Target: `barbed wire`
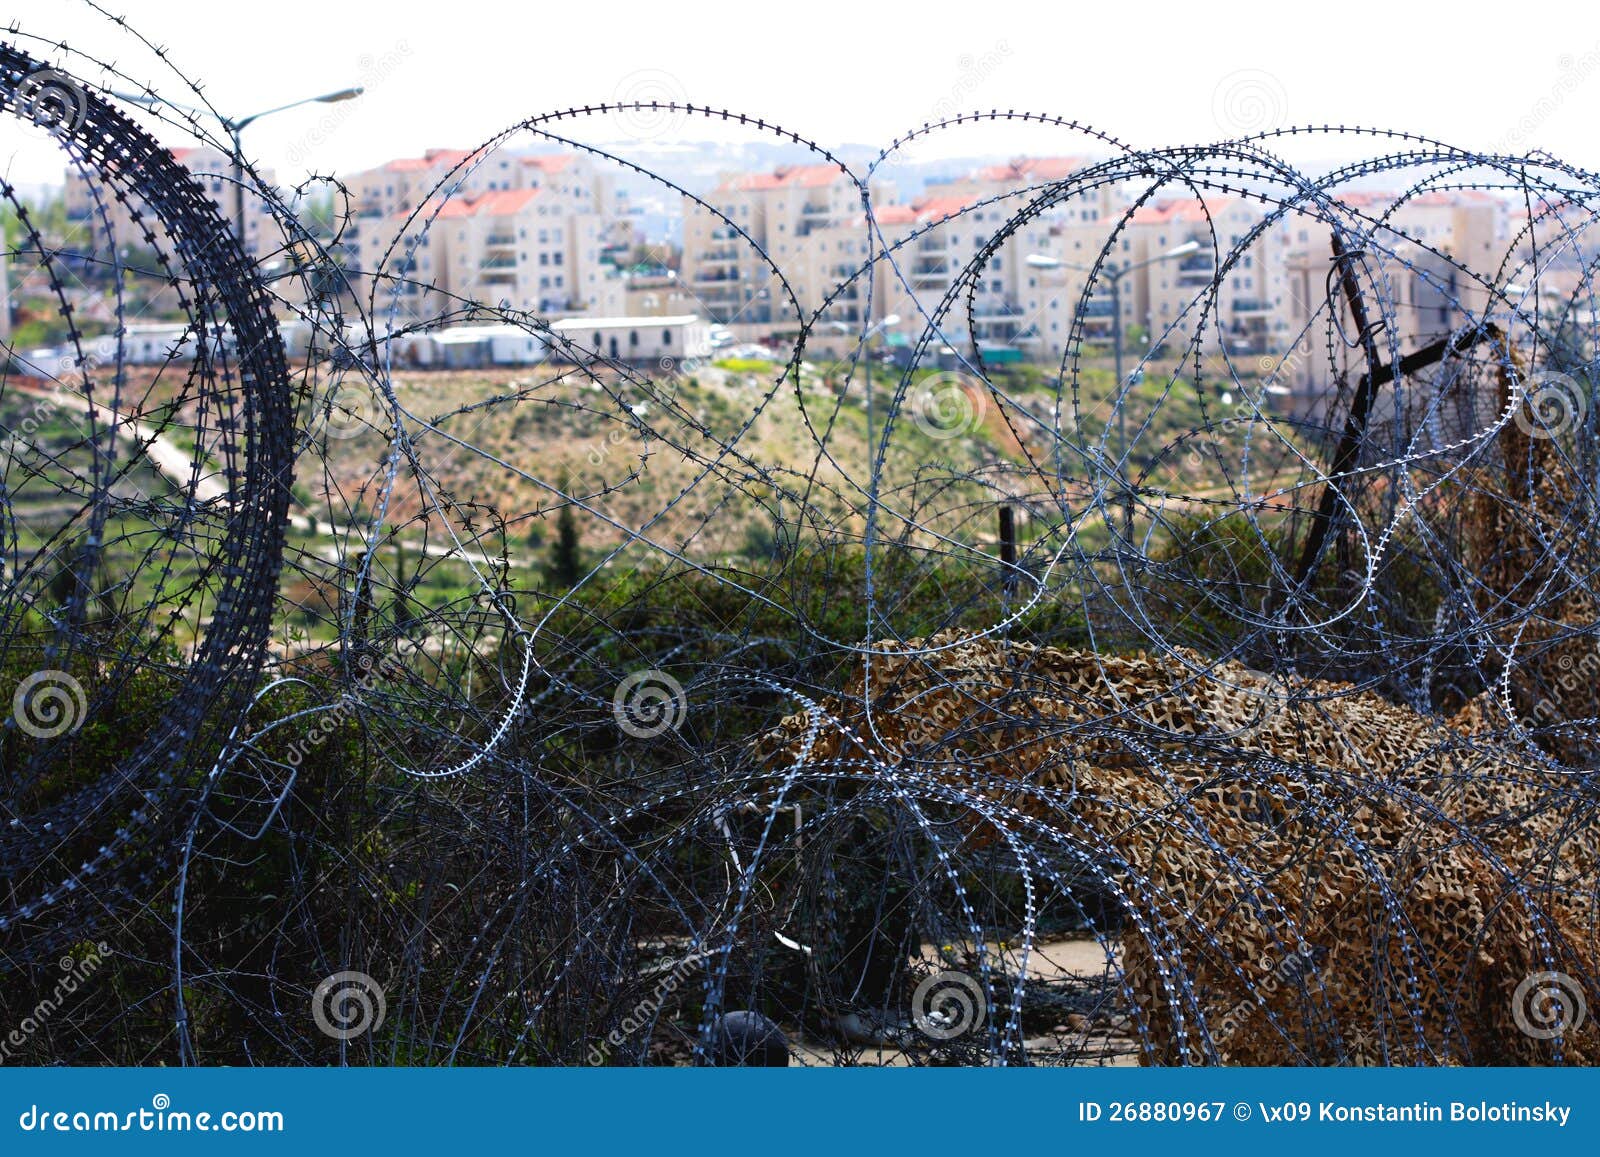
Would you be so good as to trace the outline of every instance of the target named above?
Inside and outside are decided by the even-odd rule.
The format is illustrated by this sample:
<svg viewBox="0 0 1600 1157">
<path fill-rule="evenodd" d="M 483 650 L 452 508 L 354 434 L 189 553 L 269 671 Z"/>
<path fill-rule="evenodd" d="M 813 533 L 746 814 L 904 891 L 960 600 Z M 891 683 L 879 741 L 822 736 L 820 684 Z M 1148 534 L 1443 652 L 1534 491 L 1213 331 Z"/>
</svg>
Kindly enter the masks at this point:
<svg viewBox="0 0 1600 1157">
<path fill-rule="evenodd" d="M 0 1011 L 20 1028 L 5 1058 L 94 1063 L 707 1063 L 728 1059 L 730 1026 L 761 1013 L 800 1064 L 1593 1063 L 1596 983 L 1595 610 L 1595 175 L 1543 155 L 1478 154 L 1400 131 L 1324 126 L 1144 150 L 1072 120 L 1007 109 L 915 126 L 862 168 L 768 119 L 673 100 L 601 103 L 529 117 L 459 156 L 395 214 L 327 175 L 281 193 L 219 132 L 203 90 L 129 29 L 163 86 L 14 27 L 0 53 L 0 97 L 18 130 L 53 136 L 90 203 L 62 222 L 4 186 L 13 324 L 55 340 L 41 352 L 14 333 L 3 378 L 6 728 L 0 738 Z M 439 253 L 500 162 L 553 151 L 651 186 L 742 256 L 750 299 L 722 324 L 785 334 L 778 348 L 625 353 L 588 322 L 441 277 Z M 784 143 L 843 191 L 826 240 L 764 237 L 722 191 L 695 191 L 587 134 L 664 113 Z M 876 178 L 902 148 L 1003 120 L 1038 130 L 1041 151 L 1085 153 L 1063 176 L 968 188 L 908 213 Z M 203 184 L 115 105 L 118 88 L 151 97 L 154 118 L 216 150 L 270 226 L 249 254 Z M 1018 366 L 990 338 L 995 285 L 1022 266 L 1043 304 L 1003 303 L 1009 335 L 1050 353 Z M 458 363 L 442 338 L 469 325 L 538 352 L 514 365 Z M 1273 150 L 1305 133 L 1375 154 L 1314 175 Z M 1143 262 L 1168 311 L 1118 283 Z M 892 311 L 908 334 L 887 352 L 879 338 Z M 925 272 L 939 248 L 962 255 L 944 277 Z"/>
</svg>

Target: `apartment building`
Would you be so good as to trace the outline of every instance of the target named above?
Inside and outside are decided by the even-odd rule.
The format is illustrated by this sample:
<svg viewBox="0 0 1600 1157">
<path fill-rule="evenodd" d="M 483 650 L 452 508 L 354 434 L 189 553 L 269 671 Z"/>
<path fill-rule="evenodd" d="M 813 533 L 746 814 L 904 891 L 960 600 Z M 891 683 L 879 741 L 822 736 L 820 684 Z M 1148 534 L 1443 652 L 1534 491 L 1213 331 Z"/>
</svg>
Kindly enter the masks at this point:
<svg viewBox="0 0 1600 1157">
<path fill-rule="evenodd" d="M 473 197 L 489 192 L 539 187 L 574 213 L 591 213 L 610 218 L 616 211 L 614 180 L 597 169 L 590 158 L 569 154 L 520 154 L 501 149 L 486 153 L 433 147 L 420 156 L 395 159 L 375 168 L 342 178 L 352 197 L 356 217 L 385 217 L 414 208 L 431 198 Z"/>
<path fill-rule="evenodd" d="M 265 202 L 246 187 L 238 198 L 232 158 L 222 150 L 208 146 L 172 148 L 172 156 L 192 173 L 227 221 L 235 224 L 242 211 L 245 251 L 259 262 L 278 259 L 287 240 Z M 64 187 L 64 212 L 79 242 L 103 243 L 108 228 L 118 250 L 144 247 L 146 230 L 152 232 L 171 257 L 171 247 L 159 220 L 147 208 L 137 203 L 141 223 L 136 225 L 129 205 L 112 197 L 98 173 L 87 173 L 74 163 L 66 169 Z M 275 179 L 272 169 L 257 170 L 262 180 L 270 186 Z"/>
<path fill-rule="evenodd" d="M 1563 340 L 1588 356 L 1600 356 L 1600 302 L 1595 291 L 1593 272 L 1586 257 L 1592 225 L 1589 211 L 1582 204 L 1541 198 L 1530 204 L 1514 203 L 1505 217 L 1505 250 L 1512 255 L 1505 267 L 1507 296 L 1517 303 L 1522 325 L 1540 324 L 1548 341 L 1554 326 L 1566 331 Z"/>
<path fill-rule="evenodd" d="M 1078 157 L 1022 158 L 929 184 L 921 197 L 909 204 L 895 204 L 890 186 L 872 187 L 875 221 L 887 248 L 868 275 L 861 272 L 879 246 L 866 225 L 858 188 L 836 165 L 792 165 L 767 172 L 730 174 L 705 198 L 726 220 L 685 199 L 683 286 L 697 296 L 700 310 L 746 339 L 788 335 L 801 322 L 762 253 L 783 272 L 804 317 L 818 316 L 812 342 L 849 344 L 864 325 L 896 314 L 901 334 L 914 339 L 954 289 L 957 303 L 939 322 L 946 344 L 968 345 L 966 270 L 982 270 L 972 289 L 976 336 L 982 344 L 1038 343 L 1040 284 L 1025 259 L 1054 228 L 1100 223 L 1110 204 L 1110 189 L 1088 189 L 1058 200 L 990 253 L 991 244 L 1012 218 L 1087 163 Z"/>
<path fill-rule="evenodd" d="M 958 178 L 933 182 L 909 209 L 911 237 L 896 258 L 902 275 L 890 282 L 897 294 L 892 310 L 919 322 L 959 283 L 953 311 L 940 328 L 948 343 L 965 347 L 971 330 L 981 344 L 1016 346 L 1037 357 L 1058 351 L 1067 334 L 1059 317 L 1078 282 L 1064 263 L 1044 274 L 1036 262 L 1061 246 L 1063 237 L 1074 232 L 1077 247 L 1102 230 L 1113 199 L 1110 187 L 1061 185 L 1088 165 L 1082 157 L 1018 158 L 979 169 Z M 1040 198 L 1049 198 L 1049 203 L 1001 239 L 1001 232 Z M 1051 345 L 1052 323 L 1060 340 Z M 970 269 L 977 279 L 961 280 Z M 971 290 L 970 321 L 967 288 Z"/>
<path fill-rule="evenodd" d="M 1104 205 L 1099 220 L 1053 226 L 1040 242 L 1038 268 L 1027 296 L 1030 313 L 1038 318 L 1039 352 L 1052 359 L 1064 355 L 1076 320 L 1082 340 L 1110 341 L 1119 309 L 1126 349 L 1137 356 L 1177 335 L 1186 336 L 1195 329 L 1202 309 L 1209 309 L 1206 335 L 1231 353 L 1265 352 L 1284 339 L 1288 279 L 1284 259 L 1288 247 L 1280 230 L 1251 235 L 1266 217 L 1265 208 L 1240 196 L 1160 199 L 1131 208 Z M 1219 280 L 1218 265 L 1236 249 L 1242 251 Z M 1101 271 L 1090 288 L 1088 270 L 1098 261 Z"/>
<path fill-rule="evenodd" d="M 893 310 L 913 329 L 920 330 L 954 292 L 940 325 L 946 344 L 965 347 L 972 331 L 980 342 L 1006 342 L 1015 337 L 1025 321 L 1018 288 L 1018 277 L 1025 264 L 1015 238 L 992 252 L 985 252 L 1015 208 L 1006 204 L 989 203 L 979 194 L 939 191 L 916 201 L 905 214 L 891 215 L 891 220 L 904 223 L 905 241 L 891 253 L 895 271 L 888 277 Z"/>
<path fill-rule="evenodd" d="M 1403 201 L 1393 192 L 1357 191 L 1343 192 L 1339 198 L 1347 213 L 1348 243 L 1362 250 L 1360 282 L 1368 298 L 1369 323 L 1377 327 L 1382 354 L 1413 352 L 1450 335 L 1474 318 L 1491 317 L 1505 324 L 1517 266 L 1505 260 L 1511 244 L 1508 202 L 1476 190 L 1429 193 Z M 1344 333 L 1356 332 L 1347 302 L 1329 275 L 1333 267 L 1332 231 L 1327 221 L 1292 215 L 1279 226 L 1285 237 L 1287 278 L 1285 362 L 1280 378 L 1298 394 L 1314 398 L 1325 389 L 1329 375 L 1326 330 L 1331 299 Z M 1506 286 L 1492 283 L 1505 277 Z"/>
<path fill-rule="evenodd" d="M 1087 340 L 1108 340 L 1113 327 L 1113 300 L 1120 304 L 1125 340 L 1136 355 L 1168 333 L 1186 338 L 1195 332 L 1201 307 L 1210 310 L 1204 340 L 1207 352 L 1225 351 L 1231 356 L 1289 354 L 1285 374 L 1300 387 L 1320 386 L 1327 358 L 1315 355 L 1324 345 L 1331 256 L 1331 230 L 1326 220 L 1294 212 L 1278 214 L 1270 203 L 1239 194 L 1153 200 L 1131 209 L 1119 205 L 1103 206 L 1100 220 L 1053 223 L 1037 244 L 1042 265 L 1023 293 L 1025 313 L 1038 319 L 1036 353 L 1049 359 L 1061 356 L 1076 317 Z M 1492 290 L 1462 271 L 1498 269 L 1506 247 L 1505 205 L 1494 196 L 1470 192 L 1426 195 L 1398 205 L 1395 194 L 1353 193 L 1344 198 L 1353 235 L 1371 234 L 1366 260 L 1382 282 L 1373 307 L 1388 306 L 1387 332 L 1407 351 L 1425 345 L 1491 307 Z M 1109 243 L 1100 277 L 1086 300 L 1084 267 L 1096 261 Z"/>
<path fill-rule="evenodd" d="M 1210 305 L 1210 332 L 1228 354 L 1261 355 L 1283 347 L 1288 335 L 1289 281 L 1286 259 L 1290 249 L 1289 233 L 1276 222 L 1267 227 L 1268 206 L 1243 196 L 1214 196 L 1156 202 L 1135 212 L 1128 225 L 1147 264 L 1140 279 L 1143 294 L 1141 323 L 1151 341 L 1159 342 L 1168 330 L 1186 334 L 1193 330 L 1201 308 Z M 1194 251 L 1179 258 L 1161 261 L 1162 255 L 1192 244 Z"/>
<path fill-rule="evenodd" d="M 550 315 L 617 315 L 625 310 L 625 286 L 614 259 L 633 242 L 631 223 L 616 210 L 613 182 L 585 157 L 570 155 L 522 155 L 503 150 L 481 155 L 462 150 L 430 149 L 419 157 L 401 158 L 345 179 L 353 201 L 353 217 L 345 239 L 352 283 L 365 294 L 376 290 L 376 305 L 407 322 L 433 319 L 472 303 Z M 375 286 L 370 275 L 382 267 L 391 276 Z"/>
<path fill-rule="evenodd" d="M 1340 200 L 1353 211 L 1355 226 L 1370 232 L 1373 257 L 1382 265 L 1394 317 L 1387 323 L 1397 330 L 1404 349 L 1434 341 L 1462 325 L 1468 316 L 1481 316 L 1495 307 L 1496 287 L 1491 283 L 1499 274 L 1508 251 L 1508 203 L 1480 190 L 1436 191 L 1401 201 L 1397 194 L 1354 192 L 1342 194 Z M 1326 225 L 1316 233 L 1313 243 L 1328 254 L 1331 241 Z"/>
<path fill-rule="evenodd" d="M 522 187 L 428 201 L 418 208 L 398 211 L 385 218 L 369 217 L 357 237 L 355 284 L 375 294 L 374 303 L 380 313 L 392 312 L 402 321 L 435 320 L 475 304 L 533 313 L 543 317 L 580 314 L 617 315 L 625 308 L 625 283 L 614 267 L 601 259 L 603 225 L 598 215 L 574 212 L 542 188 Z M 375 285 L 365 272 L 381 268 L 391 274 Z"/>
<path fill-rule="evenodd" d="M 631 317 L 650 317 L 675 316 L 695 313 L 698 306 L 698 298 L 681 280 L 676 272 L 671 270 L 626 271 L 624 283 L 625 305 L 624 314 Z"/>
<path fill-rule="evenodd" d="M 682 287 L 695 296 L 697 311 L 746 339 L 793 333 L 822 310 L 814 340 L 827 343 L 836 325 L 853 328 L 886 315 L 882 268 L 859 276 L 873 251 L 859 190 L 836 164 L 784 166 L 770 172 L 727 175 L 705 199 L 722 217 L 685 197 Z M 796 301 L 791 303 L 763 253 L 781 270 Z M 874 201 L 892 202 L 892 186 L 873 187 Z M 871 318 L 867 317 L 870 277 L 877 289 Z"/>
</svg>

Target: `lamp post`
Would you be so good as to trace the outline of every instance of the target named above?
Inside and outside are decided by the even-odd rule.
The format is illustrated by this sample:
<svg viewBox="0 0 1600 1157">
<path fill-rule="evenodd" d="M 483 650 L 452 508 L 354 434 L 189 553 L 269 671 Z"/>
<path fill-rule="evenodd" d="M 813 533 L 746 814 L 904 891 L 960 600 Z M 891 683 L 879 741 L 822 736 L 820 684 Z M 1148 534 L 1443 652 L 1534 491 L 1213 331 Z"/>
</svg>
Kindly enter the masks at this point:
<svg viewBox="0 0 1600 1157">
<path fill-rule="evenodd" d="M 1121 266 L 1102 266 L 1098 272 L 1111 286 L 1113 321 L 1112 331 L 1115 375 L 1118 393 L 1126 386 L 1123 371 L 1123 337 L 1120 286 L 1122 278 L 1129 273 L 1163 262 L 1188 256 L 1201 248 L 1199 241 L 1190 240 L 1154 257 Z M 1070 269 L 1090 273 L 1096 273 L 1093 267 L 1066 261 L 1043 254 L 1028 254 L 1024 261 L 1031 267 L 1041 269 Z M 1134 500 L 1131 478 L 1126 493 L 1125 520 L 1125 535 L 1131 544 Z M 1118 405 L 1118 438 L 1121 451 L 1125 457 L 1129 452 L 1126 428 L 1126 407 Z"/>
<path fill-rule="evenodd" d="M 355 86 L 320 95 L 301 99 L 240 118 L 217 117 L 232 141 L 232 153 L 235 229 L 242 247 L 246 241 L 243 188 L 244 178 L 241 139 L 242 131 L 251 124 L 265 117 L 304 105 L 316 103 L 338 103 L 354 99 L 364 94 L 364 86 Z M 113 92 L 112 96 L 154 110 L 162 105 L 195 115 L 214 115 L 205 111 L 167 101 L 154 96 Z"/>
<path fill-rule="evenodd" d="M 901 319 L 898 314 L 890 313 L 870 325 L 862 332 L 861 341 L 862 348 L 865 352 L 865 377 L 864 381 L 867 420 L 869 432 L 871 428 L 872 406 L 872 362 L 870 344 L 872 338 L 899 324 Z M 831 328 L 841 333 L 852 333 L 854 328 L 844 322 L 834 321 L 828 323 Z"/>
</svg>

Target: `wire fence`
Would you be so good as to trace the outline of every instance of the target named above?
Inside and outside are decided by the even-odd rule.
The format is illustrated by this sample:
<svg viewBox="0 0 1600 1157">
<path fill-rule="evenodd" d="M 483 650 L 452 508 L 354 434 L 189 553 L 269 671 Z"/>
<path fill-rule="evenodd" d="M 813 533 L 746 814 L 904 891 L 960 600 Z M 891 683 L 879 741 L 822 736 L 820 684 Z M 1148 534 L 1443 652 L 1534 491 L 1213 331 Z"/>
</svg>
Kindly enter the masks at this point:
<svg viewBox="0 0 1600 1157">
<path fill-rule="evenodd" d="M 1596 673 L 1595 176 L 1542 154 L 1483 155 L 1392 130 L 1296 129 L 1146 150 L 1060 117 L 997 110 L 924 124 L 861 167 L 775 124 L 673 100 L 601 104 L 525 119 L 455 159 L 396 215 L 331 176 L 278 191 L 217 126 L 112 66 L 15 29 L 0 51 L 0 96 L 18 131 L 53 136 L 89 198 L 56 220 L 1 182 L 13 330 L 4 377 L 3 666 L 11 710 L 0 739 L 0 1021 L 8 1060 L 83 1063 L 674 1064 L 780 1057 L 804 1064 L 1593 1063 L 1600 1051 L 1585 995 L 1597 991 Z M 499 167 L 555 151 L 684 203 L 686 228 L 718 231 L 750 297 L 695 310 L 788 335 L 776 354 L 617 348 L 614 331 L 533 308 L 492 268 L 466 292 L 445 276 L 456 231 Z M 845 199 L 780 252 L 723 196 L 687 188 L 586 137 L 660 118 L 737 127 L 801 150 Z M 1089 159 L 907 219 L 877 178 L 942 133 L 1028 122 L 1045 150 Z M 107 93 L 152 97 L 156 116 L 226 157 L 217 197 Z M 1308 133 L 1371 156 L 1316 175 L 1283 162 L 1279 146 Z M 235 183 L 267 224 L 248 255 L 227 212 Z M 177 99 L 210 107 L 159 51 L 128 33 Z M 1037 305 L 996 298 L 1000 283 L 1037 288 Z M 495 341 L 538 352 L 496 365 Z"/>
</svg>

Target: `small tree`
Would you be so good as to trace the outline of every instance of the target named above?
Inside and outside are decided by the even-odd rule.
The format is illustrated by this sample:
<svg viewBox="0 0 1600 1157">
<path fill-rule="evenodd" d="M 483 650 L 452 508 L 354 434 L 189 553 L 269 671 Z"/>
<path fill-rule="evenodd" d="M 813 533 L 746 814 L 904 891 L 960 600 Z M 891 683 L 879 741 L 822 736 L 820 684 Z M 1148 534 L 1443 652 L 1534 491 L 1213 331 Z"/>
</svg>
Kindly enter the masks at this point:
<svg viewBox="0 0 1600 1157">
<path fill-rule="evenodd" d="M 578 527 L 570 506 L 564 506 L 558 516 L 556 537 L 553 543 L 547 573 L 552 586 L 558 589 L 571 589 L 582 576 L 582 550 L 580 545 Z"/>
</svg>

